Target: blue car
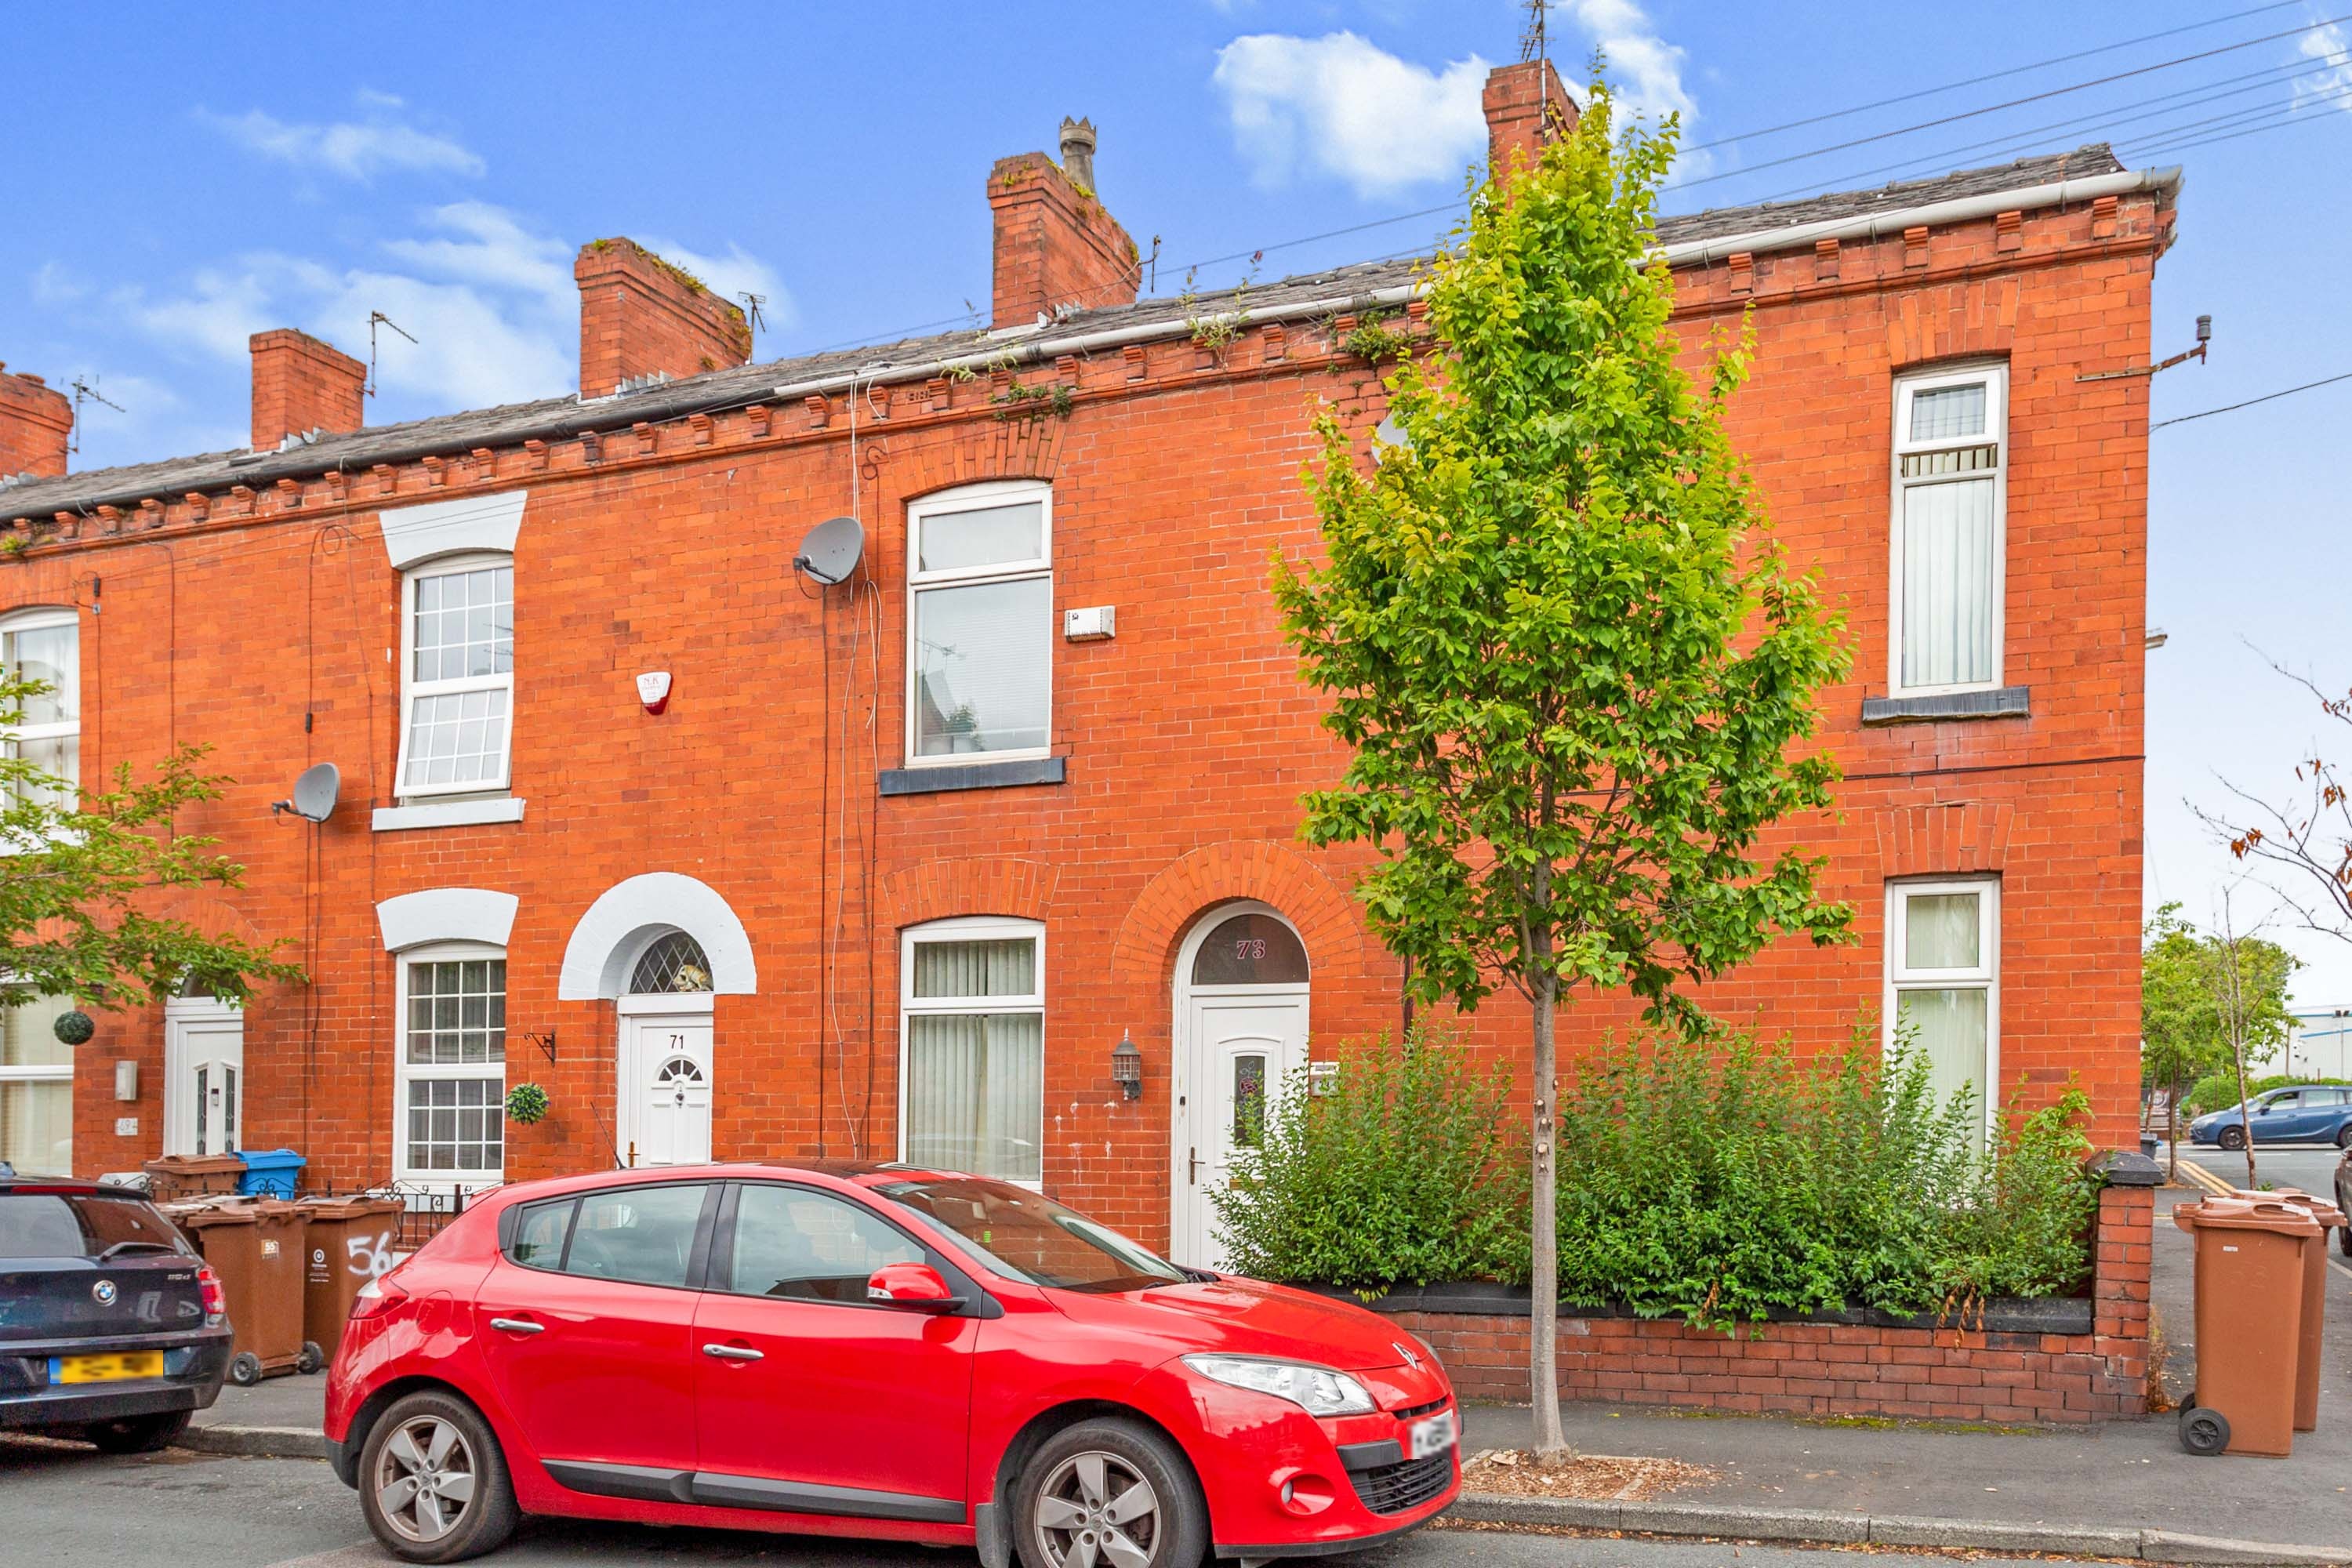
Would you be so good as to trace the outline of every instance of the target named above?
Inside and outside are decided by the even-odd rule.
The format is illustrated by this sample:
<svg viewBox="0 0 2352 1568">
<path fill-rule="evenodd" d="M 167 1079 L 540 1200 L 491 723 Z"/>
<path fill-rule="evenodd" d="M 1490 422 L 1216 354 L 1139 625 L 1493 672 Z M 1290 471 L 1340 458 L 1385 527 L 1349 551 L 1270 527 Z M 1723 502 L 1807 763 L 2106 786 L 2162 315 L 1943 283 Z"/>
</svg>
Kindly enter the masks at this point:
<svg viewBox="0 0 2352 1568">
<path fill-rule="evenodd" d="M 2192 1142 L 2234 1150 L 2244 1148 L 2248 1128 L 2255 1142 L 2330 1142 L 2352 1150 L 2352 1088 L 2306 1085 L 2281 1088 L 2255 1095 L 2242 1108 L 2236 1106 L 2199 1117 L 2189 1125 Z"/>
</svg>

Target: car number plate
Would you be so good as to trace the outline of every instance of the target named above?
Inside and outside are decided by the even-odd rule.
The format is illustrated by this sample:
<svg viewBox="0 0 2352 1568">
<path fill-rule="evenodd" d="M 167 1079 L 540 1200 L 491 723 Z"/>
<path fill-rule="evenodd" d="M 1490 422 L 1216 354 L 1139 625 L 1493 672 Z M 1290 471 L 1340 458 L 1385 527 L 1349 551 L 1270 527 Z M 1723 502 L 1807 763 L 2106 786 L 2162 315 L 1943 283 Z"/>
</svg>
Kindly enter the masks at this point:
<svg viewBox="0 0 2352 1568">
<path fill-rule="evenodd" d="M 52 1384 L 68 1384 L 163 1376 L 163 1354 L 159 1350 L 101 1354 L 49 1357 L 49 1380 Z"/>
<path fill-rule="evenodd" d="M 1411 1459 L 1421 1459 L 1454 1447 L 1457 1440 L 1457 1420 L 1455 1412 L 1450 1410 L 1410 1426 L 1408 1431 Z"/>
</svg>

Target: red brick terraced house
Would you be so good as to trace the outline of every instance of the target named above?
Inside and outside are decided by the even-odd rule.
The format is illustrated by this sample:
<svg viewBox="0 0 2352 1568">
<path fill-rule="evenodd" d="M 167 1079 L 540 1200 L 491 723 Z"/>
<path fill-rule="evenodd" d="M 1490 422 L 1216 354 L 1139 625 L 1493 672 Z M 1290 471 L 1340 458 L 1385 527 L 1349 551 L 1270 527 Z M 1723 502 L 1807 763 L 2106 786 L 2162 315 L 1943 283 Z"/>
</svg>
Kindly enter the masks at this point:
<svg viewBox="0 0 2352 1568">
<path fill-rule="evenodd" d="M 1383 416 L 1380 372 L 1345 346 L 1364 321 L 1420 330 L 1412 265 L 1349 266 L 1205 300 L 1139 299 L 1137 247 L 1094 194 L 1092 127 L 1067 124 L 1061 150 L 993 165 L 993 314 L 988 327 L 757 365 L 738 310 L 626 239 L 583 247 L 578 395 L 366 429 L 358 362 L 298 331 L 254 338 L 251 448 L 69 475 L 65 401 L 33 375 L 0 373 L 0 662 L 57 683 L 14 743 L 85 782 L 203 741 L 236 784 L 183 820 L 249 868 L 244 889 L 167 904 L 208 929 L 289 941 L 312 978 L 232 1010 L 203 995 L 101 1016 L 95 1040 L 68 1051 L 37 1004 L 8 1021 L 0 1062 L 0 1158 L 97 1173 L 170 1152 L 293 1146 L 316 1186 L 451 1194 L 552 1171 L 793 1152 L 936 1162 L 1029 1183 L 1193 1261 L 1214 1253 L 1205 1193 L 1224 1176 L 1241 1110 L 1339 1041 L 1396 1026 L 1402 977 L 1350 897 L 1365 858 L 1300 844 L 1297 799 L 1343 766 L 1282 637 L 1265 582 L 1268 551 L 1315 552 L 1316 520 L 1297 479 L 1321 404 L 1367 429 Z M 2179 171 L 2131 172 L 2099 145 L 1921 183 L 1662 221 L 1687 342 L 1752 313 L 1759 352 L 1731 422 L 1786 543 L 1849 619 L 1853 678 L 1822 695 L 1822 735 L 1845 769 L 1835 812 L 1787 829 L 1829 856 L 1825 891 L 1860 910 L 1852 946 L 1779 946 L 1704 1000 L 1808 1051 L 1840 1046 L 1864 1017 L 1912 1016 L 1948 1080 L 2090 1091 L 2104 1144 L 2134 1134 L 2141 870 L 2147 384 L 2150 334 L 2152 269 L 2172 239 Z M 1487 92 L 1494 150 L 1532 143 L 1537 65 L 1500 69 Z M 322 822 L 271 808 L 319 763 L 340 771 L 340 799 Z M 1475 1024 L 1479 1042 L 1516 1049 L 1525 1016 L 1498 1000 Z M 528 1080 L 552 1100 L 536 1125 L 506 1122 L 502 1097 Z M 863 541 L 851 558 L 804 539 L 842 516 Z M 1625 1015 L 1588 1006 L 1566 1026 L 1589 1040 Z"/>
</svg>

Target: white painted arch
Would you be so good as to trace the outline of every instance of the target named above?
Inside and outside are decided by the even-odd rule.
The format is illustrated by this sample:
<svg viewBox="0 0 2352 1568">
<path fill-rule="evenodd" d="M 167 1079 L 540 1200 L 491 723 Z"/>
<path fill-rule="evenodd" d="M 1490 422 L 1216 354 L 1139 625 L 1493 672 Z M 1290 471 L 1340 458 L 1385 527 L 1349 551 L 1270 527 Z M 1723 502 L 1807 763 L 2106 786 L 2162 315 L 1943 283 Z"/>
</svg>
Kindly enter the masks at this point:
<svg viewBox="0 0 2352 1568">
<path fill-rule="evenodd" d="M 585 910 L 569 940 L 559 978 L 559 1000 L 612 999 L 623 994 L 632 964 L 649 942 L 674 930 L 687 932 L 699 943 L 709 962 L 714 993 L 750 994 L 758 990 L 752 947 L 740 920 L 721 895 L 695 878 L 674 872 L 655 872 L 631 877 L 607 889 Z"/>
<path fill-rule="evenodd" d="M 376 905 L 385 950 L 396 952 L 436 942 L 467 942 L 506 947 L 519 904 L 516 894 L 471 888 L 444 888 L 421 890 L 387 899 Z"/>
</svg>

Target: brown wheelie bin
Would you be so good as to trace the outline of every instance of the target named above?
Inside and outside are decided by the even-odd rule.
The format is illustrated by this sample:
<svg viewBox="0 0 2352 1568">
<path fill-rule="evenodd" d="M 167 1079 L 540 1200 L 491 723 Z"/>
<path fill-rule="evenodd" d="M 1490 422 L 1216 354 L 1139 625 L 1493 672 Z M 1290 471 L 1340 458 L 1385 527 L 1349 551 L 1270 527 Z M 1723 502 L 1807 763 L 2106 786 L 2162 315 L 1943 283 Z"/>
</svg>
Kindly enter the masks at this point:
<svg viewBox="0 0 2352 1568">
<path fill-rule="evenodd" d="M 397 1198 L 305 1199 L 299 1205 L 307 1214 L 303 1336 L 328 1360 L 335 1353 L 360 1288 L 388 1268 L 404 1205 Z"/>
<path fill-rule="evenodd" d="M 233 1194 L 247 1168 L 245 1161 L 234 1153 L 206 1156 L 166 1156 L 146 1162 L 142 1167 L 149 1179 L 149 1194 L 156 1202 L 169 1202 L 215 1194 Z"/>
<path fill-rule="evenodd" d="M 229 1381 L 248 1387 L 268 1376 L 294 1371 L 307 1361 L 314 1368 L 323 1363 L 317 1346 L 303 1343 L 304 1271 L 303 1217 L 296 1204 L 274 1200 L 176 1205 L 170 1211 L 221 1279 L 234 1335 Z"/>
<path fill-rule="evenodd" d="M 2181 1415 L 2181 1445 L 2192 1454 L 2247 1453 L 2283 1457 L 2292 1453 L 2304 1298 L 2304 1246 L 2326 1235 L 2309 1211 L 2274 1199 L 2231 1196 L 2177 1205 L 2174 1221 L 2195 1241 L 2194 1293 L 2197 1389 Z"/>
<path fill-rule="evenodd" d="M 2253 1201 L 2276 1200 L 2307 1211 L 2321 1228 L 2317 1236 L 2305 1243 L 2294 1426 L 2299 1433 L 2316 1428 L 2326 1289 L 2328 1232 L 2347 1223 L 2346 1213 L 2327 1200 L 2290 1187 L 2262 1191 L 2238 1189 L 2236 1197 Z"/>
</svg>

